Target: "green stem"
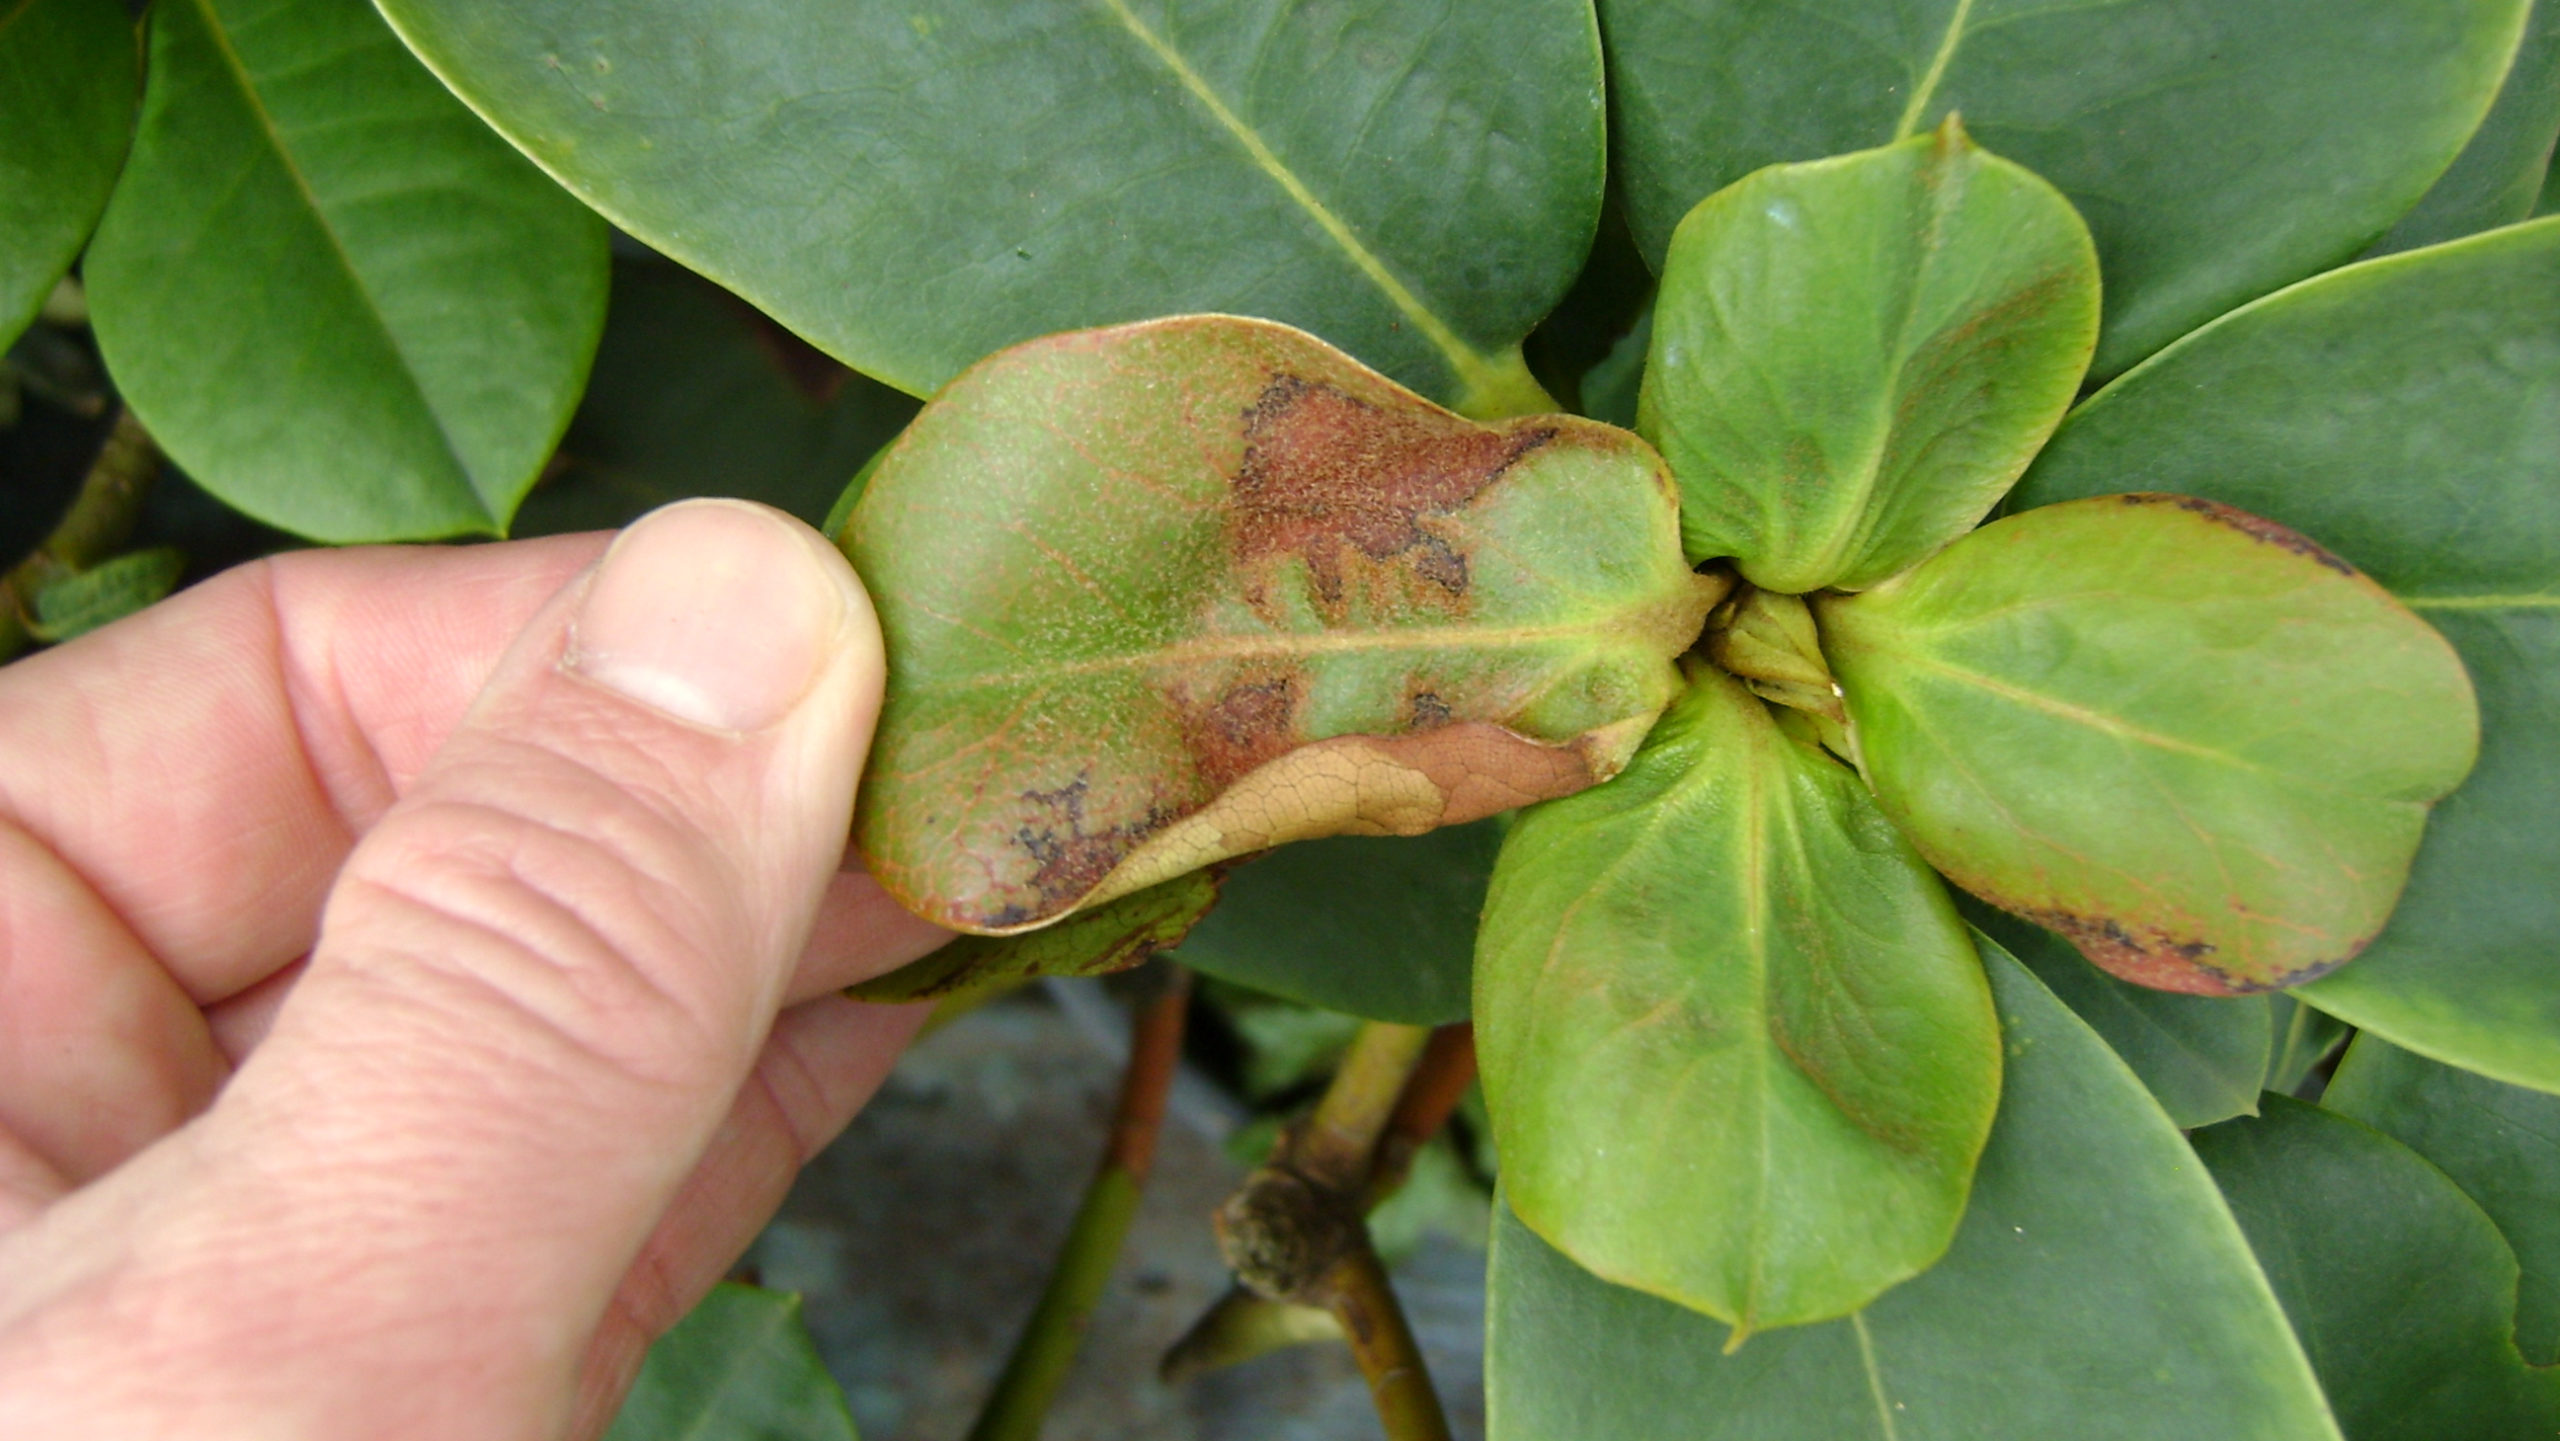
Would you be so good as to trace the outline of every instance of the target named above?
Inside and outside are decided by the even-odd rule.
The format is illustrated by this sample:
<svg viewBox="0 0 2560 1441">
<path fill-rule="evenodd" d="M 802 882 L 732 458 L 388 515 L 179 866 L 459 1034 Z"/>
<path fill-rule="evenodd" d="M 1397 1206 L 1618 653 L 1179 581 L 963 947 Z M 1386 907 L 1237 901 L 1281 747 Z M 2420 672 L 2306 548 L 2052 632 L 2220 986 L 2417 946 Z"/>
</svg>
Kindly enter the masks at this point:
<svg viewBox="0 0 2560 1441">
<path fill-rule="evenodd" d="M 1046 1287 L 971 1433 L 971 1441 L 1034 1441 L 1079 1348 L 1082 1335 L 1110 1277 L 1135 1214 L 1151 1164 L 1180 1050 L 1190 986 L 1189 972 L 1175 968 L 1142 1011 L 1133 1032 L 1130 1058 L 1104 1157 L 1080 1205 Z"/>
<path fill-rule="evenodd" d="M 1461 373 L 1465 390 L 1454 409 L 1462 416 L 1486 422 L 1531 415 L 1552 414 L 1563 409 L 1534 376 L 1519 346 L 1499 355 L 1484 358 Z"/>
<path fill-rule="evenodd" d="M 26 621 L 37 593 L 52 581 L 96 565 L 131 535 L 143 500 L 159 470 L 160 452 L 130 410 L 120 410 L 101 451 L 84 477 L 68 511 L 43 543 L 0 578 L 0 662 L 15 656 L 33 640 Z"/>
<path fill-rule="evenodd" d="M 1328 1272 L 1323 1284 L 1329 1308 L 1341 1325 L 1368 1385 L 1388 1441 L 1450 1441 L 1450 1429 L 1417 1343 L 1375 1250 L 1364 1244 L 1340 1258 Z"/>
</svg>

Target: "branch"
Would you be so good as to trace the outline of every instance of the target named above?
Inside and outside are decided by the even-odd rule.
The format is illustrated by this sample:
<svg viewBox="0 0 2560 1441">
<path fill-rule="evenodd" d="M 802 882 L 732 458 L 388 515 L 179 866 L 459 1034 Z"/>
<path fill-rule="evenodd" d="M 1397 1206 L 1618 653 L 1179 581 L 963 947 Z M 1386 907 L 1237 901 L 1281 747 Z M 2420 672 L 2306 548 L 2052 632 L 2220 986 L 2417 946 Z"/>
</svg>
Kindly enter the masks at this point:
<svg viewBox="0 0 2560 1441">
<path fill-rule="evenodd" d="M 130 537 L 143 499 L 158 473 L 161 456 L 154 442 L 129 410 L 120 410 L 101 451 L 84 477 L 68 511 L 43 543 L 0 578 L 0 662 L 15 656 L 33 639 L 26 623 L 37 593 L 51 582 L 94 565 Z"/>
<path fill-rule="evenodd" d="M 1048 1283 L 971 1433 L 971 1441 L 1034 1441 L 1081 1342 L 1081 1338 L 1116 1263 L 1149 1172 L 1181 1049 L 1190 984 L 1189 972 L 1170 967 L 1157 994 L 1146 1004 L 1133 1030 L 1130 1058 L 1102 1161 L 1082 1201 Z"/>
<path fill-rule="evenodd" d="M 1435 1029 L 1381 1137 L 1366 1185 L 1365 1206 L 1371 1212 L 1401 1189 L 1420 1150 L 1444 1129 L 1478 1074 L 1471 1024 L 1462 1022 Z"/>
</svg>

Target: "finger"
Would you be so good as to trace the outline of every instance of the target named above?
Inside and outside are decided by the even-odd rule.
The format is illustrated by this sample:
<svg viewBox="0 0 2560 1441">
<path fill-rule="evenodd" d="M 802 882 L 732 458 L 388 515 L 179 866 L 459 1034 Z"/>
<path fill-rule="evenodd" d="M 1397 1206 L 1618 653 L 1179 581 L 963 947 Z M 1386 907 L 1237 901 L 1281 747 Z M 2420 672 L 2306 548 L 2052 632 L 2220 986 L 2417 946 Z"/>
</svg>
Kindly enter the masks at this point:
<svg viewBox="0 0 2560 1441">
<path fill-rule="evenodd" d="M 267 1037 L 207 1116 L 9 1240 L 7 1254 L 79 1299 L 47 1313 L 57 1328 L 87 1304 L 143 1319 L 157 1388 L 212 1374 L 252 1378 L 221 1398 L 247 1430 L 286 1414 L 318 1431 L 351 1434 L 386 1404 L 448 1434 L 540 1434 L 565 1421 L 574 1367 L 625 1270 L 712 1137 L 758 1052 L 841 848 L 882 677 L 876 625 L 849 568 L 808 528 L 755 506 L 691 502 L 628 530 L 592 577 L 538 615 L 433 761 L 348 858 L 308 966 Z M 102 1215 L 142 1242 L 99 1252 L 93 1227 Z M 103 1378 L 104 1364 L 53 1368 Z"/>
<path fill-rule="evenodd" d="M 886 973 L 930 953 L 952 939 L 954 933 L 913 915 L 895 902 L 868 874 L 853 869 L 834 876 L 822 901 L 809 940 L 798 961 L 786 998 L 794 1003 L 836 991 Z"/>
<path fill-rule="evenodd" d="M 107 973 L 159 963 L 199 1007 L 237 993 L 310 949 L 325 891 L 352 844 L 417 773 L 486 682 L 498 658 L 536 610 L 600 553 L 607 537 L 587 535 L 477 547 L 296 552 L 233 570 L 113 626 L 0 669 L 0 809 L 132 935 L 115 951 L 0 951 L 10 979 L 98 954 Z M 48 979 L 48 991 L 74 995 L 87 988 L 79 975 Z M 0 862 L 0 891 L 17 889 L 24 871 Z M 78 1026 L 30 1016 L 26 1023 L 73 1036 Z M 0 1011 L 20 1008 L 19 997 L 0 991 Z"/>
<path fill-rule="evenodd" d="M 688 1312 L 732 1266 L 780 1206 L 800 1168 L 831 1142 L 869 1099 L 931 1010 L 930 1006 L 872 1006 L 828 996 L 795 1007 L 780 1017 L 746 1088 L 619 1287 L 581 1365 L 572 1437 L 598 1436 L 610 1423 L 650 1343 Z"/>
</svg>

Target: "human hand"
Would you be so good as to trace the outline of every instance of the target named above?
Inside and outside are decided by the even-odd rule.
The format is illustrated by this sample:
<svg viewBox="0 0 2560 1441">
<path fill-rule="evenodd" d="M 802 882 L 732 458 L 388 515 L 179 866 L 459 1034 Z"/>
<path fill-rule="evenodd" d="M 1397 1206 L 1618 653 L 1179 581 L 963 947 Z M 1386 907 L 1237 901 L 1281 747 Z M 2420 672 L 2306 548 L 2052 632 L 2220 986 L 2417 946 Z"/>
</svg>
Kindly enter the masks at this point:
<svg viewBox="0 0 2560 1441">
<path fill-rule="evenodd" d="M 623 533 L 463 548 L 304 552 L 241 568 L 83 640 L 0 670 L 0 1436 L 541 1437 L 602 1431 L 648 1344 L 718 1278 L 779 1203 L 796 1170 L 868 1098 L 920 1016 L 831 994 L 926 952 L 946 938 L 839 863 L 883 679 L 876 619 L 849 567 L 808 528 L 757 506 L 701 501 L 654 513 Z"/>
</svg>

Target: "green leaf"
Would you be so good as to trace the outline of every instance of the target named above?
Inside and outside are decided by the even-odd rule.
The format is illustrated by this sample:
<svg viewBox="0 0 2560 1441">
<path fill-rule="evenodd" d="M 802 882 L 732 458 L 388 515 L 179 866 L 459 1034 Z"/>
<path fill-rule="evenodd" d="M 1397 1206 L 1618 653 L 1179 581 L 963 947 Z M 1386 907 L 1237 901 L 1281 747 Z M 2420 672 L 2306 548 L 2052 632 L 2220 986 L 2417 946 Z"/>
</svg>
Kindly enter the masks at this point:
<svg viewBox="0 0 2560 1441">
<path fill-rule="evenodd" d="M 344 542 L 502 533 L 567 420 L 591 361 L 606 300 L 606 227 L 503 145 L 411 58 L 364 0 L 170 0 L 153 8 L 148 83 L 133 151 L 83 267 L 96 335 L 123 394 L 160 444 L 207 490 L 253 517 L 318 540 Z"/>
<path fill-rule="evenodd" d="M 2178 1127 L 2187 1129 L 2255 1111 L 2270 1054 L 2269 996 L 2205 997 L 2166 992 L 2119 980 L 2088 962 L 2063 938 L 1964 895 L 1956 898 L 1960 913 L 2024 964 L 2137 1074 Z"/>
<path fill-rule="evenodd" d="M 2560 453 L 2560 311 L 2522 298 L 2560 294 L 2560 221 L 2544 221 L 2334 272 L 2225 318 L 2083 404 L 2023 482 L 2016 498 L 2024 506 L 2134 487 L 2207 495 L 2306 532 L 2365 570 L 2441 629 L 2460 651 L 2478 689 L 2483 721 L 2481 762 L 2469 783 L 2438 808 L 2398 913 L 2362 959 L 2309 992 L 2319 1007 L 2408 1048 L 2518 1084 L 2560 1091 L 2560 987 L 2552 984 L 2553 939 L 2560 929 L 2560 703 L 2560 502 L 2552 490 L 2550 457 Z"/>
<path fill-rule="evenodd" d="M 0 351 L 5 351 L 37 313 L 48 293 L 74 262 L 106 202 L 128 147 L 140 79 L 133 22 L 121 0 L 8 0 L 0 5 L 0 173 Z"/>
<path fill-rule="evenodd" d="M 2495 1221 L 2514 1250 L 2522 1272 L 2514 1325 L 2517 1346 L 2532 1364 L 2560 1363 L 2560 1096 L 2511 1086 L 2425 1059 L 2367 1033 L 2354 1042 L 2322 1097 L 2324 1105 L 2388 1134 L 2440 1167 Z"/>
<path fill-rule="evenodd" d="M 843 1394 L 824 1367 L 801 1317 L 799 1296 L 723 1282 L 652 1347 L 605 1441 L 687 1441 L 715 1435 L 725 1441 L 855 1441 L 855 1428 Z"/>
<path fill-rule="evenodd" d="M 2513 1344 L 2510 1319 L 2517 1278 L 2516 1260 L 2494 1223 L 2441 1172 L 2398 1142 L 2342 1117 L 2282 1096 L 2269 1096 L 2261 1117 L 2230 1121 L 2197 1134 L 2194 1145 L 2228 1198 L 2315 1367 L 2348 1441 L 2437 1441 L 2550 1436 L 2560 1431 L 2560 1376 L 2529 1370 Z"/>
<path fill-rule="evenodd" d="M 827 358 L 708 281 L 660 260 L 641 258 L 616 261 L 607 321 L 583 398 L 560 446 L 560 465 L 525 500 L 511 532 L 519 536 L 618 527 L 661 504 L 694 496 L 726 494 L 765 502 L 817 525 L 852 474 L 914 414 L 916 402 Z"/>
<path fill-rule="evenodd" d="M 2045 1441 L 2337 1441 L 2311 1373 L 2237 1227 L 2179 1134 L 2105 1044 L 2019 966 L 1986 942 L 1985 958 L 2005 1031 L 2007 1062 L 2001 1105 L 1960 1233 L 1945 1260 L 1851 1319 L 1757 1338 L 1722 1356 L 1723 1329 L 1703 1318 L 1590 1276 L 1507 1216 L 1497 1224 L 1490 1285 L 1488 1404 L 1490 1441 L 1658 1441 L 1668 1433 L 1727 1441 Z"/>
<path fill-rule="evenodd" d="M 1347 9 L 1240 0 L 1111 0 L 1030 8 L 1000 0 L 909 7 L 773 0 L 726 8 L 711 27 L 691 0 L 390 0 L 383 8 L 420 54 L 528 153 L 629 232 L 723 283 L 856 368 L 918 394 L 930 393 L 984 353 L 1045 332 L 1191 310 L 1265 315 L 1315 330 L 1404 381 L 1447 400 L 1516 401 L 1528 376 L 1515 347 L 1572 281 L 1592 238 L 1603 190 L 1599 36 L 1581 0 L 1452 0 Z"/>
<path fill-rule="evenodd" d="M 1309 1005 L 1404 1024 L 1440 1025 L 1468 1018 L 1474 938 L 1501 833 L 1499 820 L 1489 819 L 1412 838 L 1338 836 L 1286 846 L 1229 873 L 1219 907 L 1186 940 L 1176 958 L 1208 974 Z"/>
<path fill-rule="evenodd" d="M 962 991 L 1044 976 L 1094 976 L 1128 969 L 1178 945 L 1218 900 L 1218 878 L 1213 872 L 1195 871 L 1074 915 L 1045 929 L 1005 936 L 963 935 L 915 962 L 846 990 L 855 999 L 878 1002 L 904 1002 L 943 998 Z"/>
<path fill-rule="evenodd" d="M 185 568 L 185 558 L 178 550 L 162 547 L 133 552 L 114 557 L 90 569 L 55 579 L 36 593 L 31 634 L 46 642 L 63 642 L 145 608 L 169 594 Z"/>
<path fill-rule="evenodd" d="M 1564 415 L 1477 426 L 1437 409 L 1297 330 L 1231 317 L 1189 317 L 1033 341 L 985 361 L 947 389 L 881 458 L 841 537 L 878 603 L 894 675 L 857 814 L 856 839 L 874 876 L 913 911 L 960 930 L 1019 931 L 1225 858 L 1327 833 L 1413 834 L 1580 789 L 1617 773 L 1680 683 L 1671 659 L 1694 638 L 1719 586 L 1689 572 L 1679 553 L 1673 485 L 1653 453 L 1628 433 Z"/>
<path fill-rule="evenodd" d="M 1665 263 L 1639 411 L 1643 433 L 1659 447 L 1683 486 L 1683 540 L 1692 559 L 1731 558 L 1752 584 L 1783 593 L 1865 588 L 1910 567 L 1976 524 L 2012 485 L 2069 407 L 2096 340 L 2099 306 L 2098 258 L 2071 204 L 2036 176 L 1974 146 L 1952 119 L 1933 133 L 1853 156 L 1762 170 L 1703 200 L 1679 226 Z"/>
<path fill-rule="evenodd" d="M 1723 673 L 1703 666 L 1617 783 L 1528 811 L 1515 823 L 1496 868 L 1478 949 L 1477 1044 L 1509 1205 L 1524 1222 L 1597 1274 L 1717 1316 L 1742 1334 L 1845 1315 L 1936 1261 L 1954 1233 L 1999 1094 L 1997 1024 L 1975 952 L 1944 890 L 1838 761 L 1781 731 L 1763 704 Z"/>
<path fill-rule="evenodd" d="M 1938 869 L 1979 896 L 2069 937 L 2094 963 L 2140 984 L 2213 996 L 2309 980 L 2357 955 L 2391 913 L 2433 802 L 2460 782 L 2473 761 L 2478 726 L 2470 687 L 2451 646 L 2378 586 L 2294 532 L 2206 500 L 2137 493 L 2070 502 L 2000 519 L 1873 592 L 1820 601 L 1818 619 L 1854 724 L 1858 758 L 1881 803 Z"/>
<path fill-rule="evenodd" d="M 2322 1062 L 2347 1039 L 2350 1027 L 2287 992 L 2266 995 L 2270 1038 L 2269 1057 L 2262 1089 L 2294 1095 Z"/>
<path fill-rule="evenodd" d="M 2374 247 L 2374 253 L 2392 253 L 2522 221 L 2533 211 L 2560 134 L 2560 0 L 2537 0 L 2521 45 L 2488 116 L 2449 169 L 2428 192 Z"/>
<path fill-rule="evenodd" d="M 1675 224 L 1697 200 L 1770 163 L 1819 159 L 1916 135 L 1956 112 L 1982 144 L 2049 179 L 2076 203 L 2094 234 L 2106 277 L 2106 321 L 2094 369 L 2109 376 L 2232 306 L 2352 256 L 2411 208 L 2445 170 L 2489 109 L 2518 43 L 2528 0 L 2122 0 L 2101 4 L 1988 0 L 1602 0 L 1611 68 L 1613 128 L 1632 224 L 1649 257 L 1663 255 Z"/>
</svg>

